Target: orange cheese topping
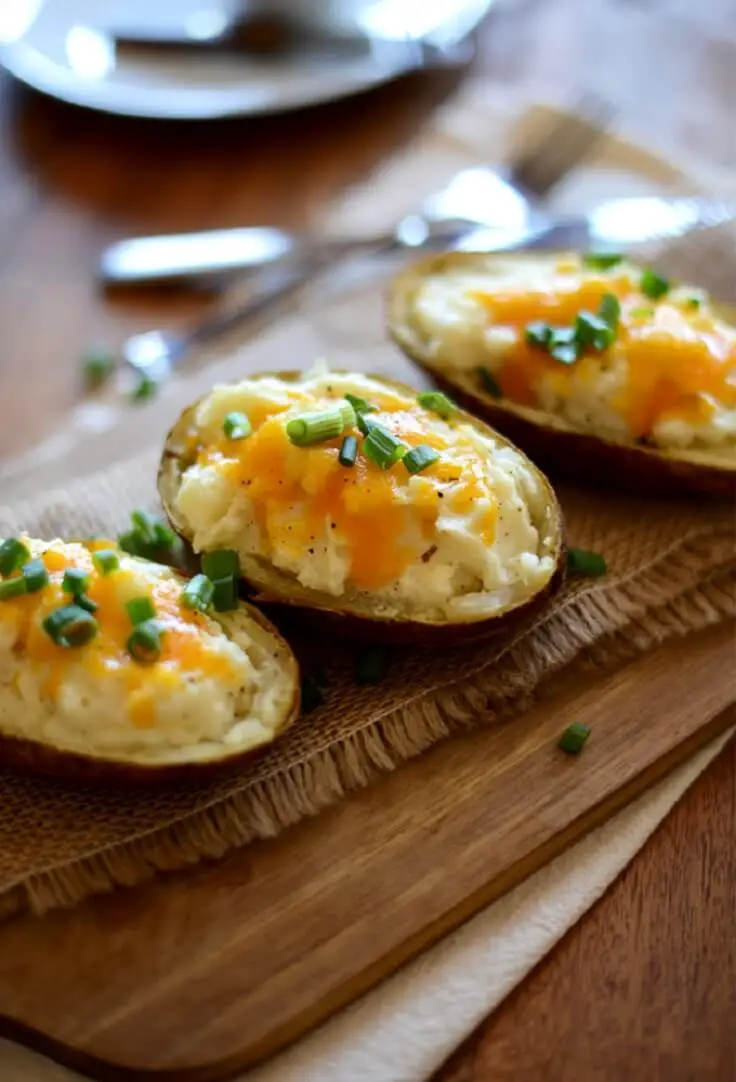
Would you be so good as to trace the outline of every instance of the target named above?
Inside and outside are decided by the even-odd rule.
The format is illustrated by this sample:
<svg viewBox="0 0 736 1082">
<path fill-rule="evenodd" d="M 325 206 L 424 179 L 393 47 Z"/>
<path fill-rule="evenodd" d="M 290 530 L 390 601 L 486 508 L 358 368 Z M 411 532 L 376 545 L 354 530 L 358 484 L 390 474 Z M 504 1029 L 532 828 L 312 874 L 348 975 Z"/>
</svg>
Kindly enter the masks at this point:
<svg viewBox="0 0 736 1082">
<path fill-rule="evenodd" d="M 286 417 L 282 408 L 248 410 L 254 433 L 245 441 L 228 441 L 224 436 L 200 448 L 198 465 L 213 465 L 235 485 L 245 488 L 270 558 L 276 549 L 298 560 L 311 552 L 329 530 L 345 544 L 349 560 L 349 579 L 358 590 L 373 591 L 395 582 L 432 543 L 441 504 L 460 514 L 470 513 L 477 499 L 485 499 L 489 504 L 475 527 L 486 545 L 494 543 L 497 503 L 486 481 L 476 447 L 459 431 L 432 423 L 437 420 L 412 399 L 393 392 L 365 393 L 379 410 L 370 416 L 410 447 L 426 443 L 440 452 L 441 459 L 410 481 L 410 475 L 401 461 L 384 471 L 364 453 L 359 429 L 346 430 L 341 437 L 310 447 L 294 447 L 286 433 L 286 423 L 295 413 L 329 408 L 342 399 L 336 388 L 332 393 L 300 396 L 297 409 L 291 408 Z M 338 460 L 341 441 L 349 433 L 360 441 L 356 465 L 346 469 Z"/>
<path fill-rule="evenodd" d="M 634 438 L 649 435 L 657 421 L 672 416 L 695 422 L 709 418 L 715 401 L 728 408 L 736 407 L 736 330 L 717 318 L 704 301 L 698 309 L 667 295 L 655 300 L 641 293 L 632 271 L 605 274 L 570 266 L 568 260 L 551 275 L 548 289 L 529 289 L 521 282 L 493 293 L 474 292 L 472 296 L 485 306 L 493 325 L 516 330 L 516 341 L 505 355 L 500 369 L 494 374 L 504 395 L 523 405 L 537 405 L 537 388 L 542 378 L 552 381 L 553 390 L 562 397 L 573 380 L 595 383 L 602 359 L 608 356 L 626 362 L 626 385 L 612 404 L 624 415 Z M 542 320 L 556 326 L 571 326 L 580 310 L 597 313 L 604 293 L 615 293 L 622 307 L 616 343 L 603 354 L 583 356 L 576 364 L 567 367 L 525 341 L 524 328 L 531 321 Z"/>
<path fill-rule="evenodd" d="M 94 569 L 90 554 L 75 547 L 73 551 L 48 550 L 41 556 L 49 574 L 49 584 L 38 592 L 3 601 L 0 605 L 0 623 L 11 623 L 15 633 L 16 649 L 43 675 L 42 696 L 52 701 L 56 700 L 71 666 L 77 663 L 97 679 L 122 681 L 127 694 L 129 714 L 134 726 L 150 727 L 156 723 L 156 699 L 161 692 L 176 685 L 186 673 L 195 673 L 215 678 L 233 676 L 231 660 L 212 650 L 201 635 L 207 627 L 207 617 L 178 605 L 182 589 L 178 581 L 168 578 L 145 582 L 131 569 L 125 567 L 102 577 Z M 96 637 L 80 648 L 65 648 L 55 643 L 42 627 L 44 619 L 59 607 L 72 603 L 72 598 L 61 589 L 66 568 L 78 568 L 91 574 L 87 595 L 99 606 L 95 615 L 99 627 Z M 129 654 L 125 645 L 133 627 L 125 606 L 127 601 L 148 594 L 164 629 L 161 658 L 150 667 L 137 663 Z M 90 549 L 115 547 L 111 541 L 90 544 Z"/>
</svg>

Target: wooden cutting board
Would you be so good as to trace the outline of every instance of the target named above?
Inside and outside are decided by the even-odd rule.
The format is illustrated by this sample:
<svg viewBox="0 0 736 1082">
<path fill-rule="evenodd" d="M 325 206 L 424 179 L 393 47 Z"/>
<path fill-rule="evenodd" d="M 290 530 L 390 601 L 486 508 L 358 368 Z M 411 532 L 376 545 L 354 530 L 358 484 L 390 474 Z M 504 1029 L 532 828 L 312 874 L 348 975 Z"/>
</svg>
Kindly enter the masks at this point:
<svg viewBox="0 0 736 1082">
<path fill-rule="evenodd" d="M 41 918 L 23 917 L 0 926 L 0 1031 L 97 1078 L 118 1079 L 166 1078 L 167 1082 L 199 1082 L 223 1078 L 269 1055 L 308 1030 L 537 869 L 735 721 L 736 645 L 733 627 L 721 627 L 665 647 L 604 678 L 566 683 L 550 699 L 515 721 L 448 741 L 338 806 L 266 843 L 256 844 L 224 860 Z M 570 758 L 556 748 L 557 737 L 574 718 L 592 725 L 592 735 L 581 756 Z"/>
</svg>

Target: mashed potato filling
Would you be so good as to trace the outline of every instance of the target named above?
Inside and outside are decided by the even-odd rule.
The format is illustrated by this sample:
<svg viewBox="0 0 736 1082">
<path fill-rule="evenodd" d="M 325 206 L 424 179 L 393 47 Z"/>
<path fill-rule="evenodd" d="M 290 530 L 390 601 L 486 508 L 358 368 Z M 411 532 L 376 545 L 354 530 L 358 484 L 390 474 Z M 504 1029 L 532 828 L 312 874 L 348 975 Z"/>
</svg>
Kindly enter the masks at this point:
<svg viewBox="0 0 736 1082">
<path fill-rule="evenodd" d="M 654 298 L 642 289 L 642 269 L 624 261 L 607 269 L 590 269 L 578 255 L 513 258 L 493 257 L 469 270 L 452 268 L 423 280 L 414 298 L 413 323 L 429 342 L 428 360 L 442 369 L 468 373 L 481 366 L 490 372 L 503 396 L 522 406 L 540 409 L 564 419 L 572 428 L 623 442 L 645 442 L 667 449 L 717 450 L 720 455 L 736 456 L 736 330 L 716 316 L 706 296 L 690 287 L 669 288 Z M 537 320 L 559 327 L 571 326 L 581 310 L 597 314 L 604 294 L 614 294 L 621 306 L 614 344 L 602 351 L 586 350 L 575 363 L 563 364 L 527 341 L 525 329 Z"/>
<path fill-rule="evenodd" d="M 227 637 L 227 617 L 216 618 L 181 607 L 182 582 L 166 568 L 119 554 L 119 569 L 102 576 L 94 569 L 91 553 L 84 545 L 59 541 L 44 542 L 22 539 L 33 555 L 44 560 L 50 583 L 38 592 L 0 601 L 0 731 L 72 750 L 145 759 L 207 758 L 218 748 L 255 745 L 270 738 L 275 709 L 273 685 L 259 660 L 258 644 L 242 631 Z M 78 648 L 65 648 L 54 641 L 43 627 L 44 618 L 73 600 L 61 588 L 66 569 L 75 567 L 89 574 L 88 597 L 96 604 L 97 636 Z M 132 623 L 125 603 L 142 596 L 151 599 L 163 630 L 161 656 L 154 664 L 140 664 L 125 649 Z M 103 541 L 97 548 L 112 548 L 115 544 Z"/>
<path fill-rule="evenodd" d="M 188 526 L 196 551 L 234 547 L 242 560 L 260 558 L 296 578 L 305 587 L 336 597 L 369 596 L 376 612 L 449 616 L 500 609 L 533 595 L 548 580 L 554 569 L 539 527 L 547 501 L 540 480 L 520 454 L 458 419 L 444 418 L 418 404 L 416 399 L 371 377 L 317 370 L 296 383 L 268 377 L 216 388 L 197 407 L 191 434 L 191 464 L 183 470 L 175 511 Z M 369 416 L 412 449 L 421 444 L 438 451 L 437 462 L 412 475 L 401 460 L 384 470 L 364 453 L 358 427 L 349 428 L 342 436 L 310 447 L 296 446 L 287 437 L 286 423 L 298 414 L 335 408 L 347 393 L 359 396 L 376 408 Z M 225 417 L 233 411 L 245 413 L 254 429 L 248 439 L 229 440 L 222 429 Z M 340 442 L 347 432 L 360 441 L 356 463 L 349 468 L 339 463 Z"/>
</svg>

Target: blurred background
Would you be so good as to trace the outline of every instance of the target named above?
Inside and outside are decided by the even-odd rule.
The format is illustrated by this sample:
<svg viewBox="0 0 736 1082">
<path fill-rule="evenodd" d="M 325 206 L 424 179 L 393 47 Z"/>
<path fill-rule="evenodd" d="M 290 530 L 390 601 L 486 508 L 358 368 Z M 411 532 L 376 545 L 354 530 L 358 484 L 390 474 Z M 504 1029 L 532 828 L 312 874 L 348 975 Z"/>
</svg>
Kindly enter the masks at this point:
<svg viewBox="0 0 736 1082">
<path fill-rule="evenodd" d="M 619 128 L 644 145 L 725 171 L 736 167 L 736 5 L 727 0 L 400 0 L 105 0 L 0 0 L 0 458 L 24 451 L 64 420 L 82 395 L 78 361 L 96 340 L 114 352 L 127 335 L 154 326 L 186 327 L 210 310 L 212 295 L 190 287 L 102 289 L 99 278 L 99 260 L 107 245 L 124 237 L 253 225 L 316 231 L 326 209 L 411 141 L 442 105 L 461 100 L 469 85 L 517 112 L 537 100 L 569 105 L 586 93 L 610 103 Z"/>
</svg>

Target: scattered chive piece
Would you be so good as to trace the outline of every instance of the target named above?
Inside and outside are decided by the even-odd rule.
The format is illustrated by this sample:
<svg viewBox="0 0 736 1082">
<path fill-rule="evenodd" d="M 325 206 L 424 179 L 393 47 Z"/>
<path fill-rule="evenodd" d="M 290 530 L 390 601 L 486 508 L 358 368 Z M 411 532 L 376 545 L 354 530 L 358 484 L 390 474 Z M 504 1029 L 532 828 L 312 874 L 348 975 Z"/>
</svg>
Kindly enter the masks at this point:
<svg viewBox="0 0 736 1082">
<path fill-rule="evenodd" d="M 237 582 L 234 577 L 223 577 L 223 578 L 211 580 L 213 587 L 213 597 L 212 601 L 215 611 L 220 612 L 232 611 L 238 608 L 238 597 Z"/>
<path fill-rule="evenodd" d="M 357 457 L 358 445 L 357 439 L 352 436 L 347 436 L 343 439 L 338 458 L 339 463 L 345 467 L 350 467 L 354 466 Z"/>
<path fill-rule="evenodd" d="M 495 398 L 502 398 L 502 393 L 500 387 L 490 370 L 485 367 L 478 367 L 476 370 L 481 387 L 486 393 Z"/>
<path fill-rule="evenodd" d="M 558 747 L 567 753 L 572 755 L 577 754 L 581 751 L 589 736 L 591 731 L 590 727 L 578 722 L 573 722 L 563 733 L 558 742 Z"/>
<path fill-rule="evenodd" d="M 143 541 L 151 544 L 155 543 L 157 536 L 156 529 L 157 521 L 154 516 L 146 511 L 137 509 L 131 512 L 131 520 L 134 530 Z"/>
<path fill-rule="evenodd" d="M 252 426 L 247 416 L 240 412 L 234 411 L 227 414 L 223 421 L 223 430 L 226 437 L 232 440 L 243 440 L 252 434 Z"/>
<path fill-rule="evenodd" d="M 286 432 L 289 439 L 295 446 L 310 446 L 341 436 L 345 426 L 343 415 L 339 407 L 333 410 L 323 412 L 302 414 L 289 420 L 286 425 Z"/>
<path fill-rule="evenodd" d="M 49 575 L 43 560 L 39 559 L 33 559 L 22 566 L 21 571 L 26 593 L 34 593 L 39 591 L 49 584 Z"/>
<path fill-rule="evenodd" d="M 95 390 L 102 386 L 110 377 L 115 367 L 115 360 L 112 354 L 102 346 L 93 346 L 85 353 L 82 362 L 84 381 L 88 389 Z"/>
<path fill-rule="evenodd" d="M 362 434 L 367 436 L 370 431 L 378 422 L 372 420 L 368 414 L 364 412 L 356 412 L 356 424 Z"/>
<path fill-rule="evenodd" d="M 0 601 L 8 600 L 26 594 L 26 584 L 24 578 L 20 576 L 0 582 Z"/>
<path fill-rule="evenodd" d="M 593 252 L 583 255 L 583 264 L 592 269 L 607 270 L 617 265 L 623 261 L 623 256 L 618 253 L 610 253 Z"/>
<path fill-rule="evenodd" d="M 370 429 L 364 441 L 363 446 L 365 453 L 376 465 L 385 470 L 394 465 L 404 454 L 407 450 L 405 444 L 384 427 L 378 424 L 373 424 Z"/>
<path fill-rule="evenodd" d="M 230 577 L 237 578 L 240 574 L 240 561 L 237 551 L 223 549 L 204 553 L 201 560 L 203 574 L 212 580 Z"/>
<path fill-rule="evenodd" d="M 356 413 L 351 404 L 345 402 L 338 407 L 343 421 L 344 428 L 349 428 L 355 426 L 357 417 Z"/>
<path fill-rule="evenodd" d="M 86 612 L 94 614 L 98 610 L 98 606 L 92 599 L 85 595 L 77 595 L 74 599 L 74 603 L 86 611 Z"/>
<path fill-rule="evenodd" d="M 525 340 L 531 345 L 544 349 L 549 347 L 554 331 L 553 327 L 547 322 L 538 320 L 530 323 L 525 327 Z"/>
<path fill-rule="evenodd" d="M 567 568 L 574 573 L 596 577 L 601 576 L 607 573 L 607 567 L 606 560 L 601 554 L 580 549 L 570 548 L 567 553 Z"/>
<path fill-rule="evenodd" d="M 629 315 L 633 318 L 651 318 L 654 314 L 654 309 L 647 306 L 639 306 L 630 310 Z"/>
<path fill-rule="evenodd" d="M 178 561 L 182 554 L 182 545 L 180 540 L 172 529 L 164 522 L 145 511 L 136 510 L 131 513 L 132 529 L 118 536 L 118 545 L 123 551 L 135 556 L 162 563 Z"/>
<path fill-rule="evenodd" d="M 567 365 L 575 363 L 579 359 L 582 348 L 576 337 L 575 328 L 561 328 L 553 330 L 548 347 L 550 356 L 559 362 Z"/>
<path fill-rule="evenodd" d="M 669 280 L 650 269 L 644 269 L 641 275 L 640 284 L 640 290 L 647 296 L 653 299 L 657 299 L 667 293 L 670 288 L 670 284 Z"/>
<path fill-rule="evenodd" d="M 58 645 L 65 648 L 77 648 L 89 642 L 97 633 L 98 625 L 93 616 L 77 604 L 60 607 L 52 613 L 43 621 L 43 628 L 52 640 Z"/>
<path fill-rule="evenodd" d="M 125 608 L 134 627 L 143 623 L 153 620 L 156 614 L 154 605 L 150 597 L 144 595 L 130 600 L 126 603 Z"/>
<path fill-rule="evenodd" d="M 143 376 L 137 383 L 130 394 L 130 401 L 136 404 L 142 404 L 149 401 L 155 397 L 159 390 L 159 382 L 147 376 Z"/>
<path fill-rule="evenodd" d="M 620 303 L 617 296 L 611 293 L 605 293 L 602 298 L 600 303 L 598 315 L 606 324 L 615 331 L 619 322 L 621 311 Z"/>
<path fill-rule="evenodd" d="M 385 678 L 389 663 L 389 654 L 387 648 L 380 646 L 373 646 L 362 651 L 357 657 L 355 682 L 360 685 L 378 684 Z"/>
<path fill-rule="evenodd" d="M 440 457 L 439 453 L 433 448 L 424 444 L 420 444 L 413 448 L 403 456 L 402 461 L 407 470 L 410 474 L 416 474 L 420 472 L 437 461 Z"/>
<path fill-rule="evenodd" d="M 189 581 L 181 594 L 180 603 L 183 607 L 206 613 L 212 605 L 215 589 L 210 579 L 205 574 L 198 574 Z"/>
<path fill-rule="evenodd" d="M 314 679 L 304 674 L 301 681 L 301 710 L 303 714 L 309 713 L 313 711 L 323 704 L 324 700 L 324 696 Z"/>
<path fill-rule="evenodd" d="M 588 346 L 599 352 L 603 351 L 611 345 L 615 336 L 614 332 L 611 326 L 598 316 L 584 310 L 576 316 L 574 331 L 577 342 L 583 347 Z"/>
<path fill-rule="evenodd" d="M 64 573 L 62 584 L 62 590 L 66 593 L 70 594 L 75 597 L 86 592 L 89 584 L 89 574 L 81 569 L 69 568 Z"/>
<path fill-rule="evenodd" d="M 684 302 L 687 308 L 694 311 L 698 311 L 701 307 L 704 299 L 701 295 L 692 294 L 686 298 Z"/>
<path fill-rule="evenodd" d="M 434 412 L 443 419 L 448 420 L 452 415 L 455 408 L 454 404 L 443 392 L 433 391 L 421 392 L 417 397 L 418 404 L 429 411 Z"/>
<path fill-rule="evenodd" d="M 110 574 L 119 568 L 119 559 L 117 555 L 113 550 L 105 549 L 97 552 L 92 555 L 93 565 L 101 576 L 105 576 Z"/>
<path fill-rule="evenodd" d="M 32 557 L 28 548 L 18 538 L 9 538 L 0 544 L 0 574 L 4 576 L 9 575 Z"/>
<path fill-rule="evenodd" d="M 126 645 L 128 652 L 133 659 L 143 664 L 151 664 L 158 660 L 161 654 L 162 636 L 163 630 L 159 622 L 153 618 L 137 624 L 129 636 Z"/>
<path fill-rule="evenodd" d="M 346 400 L 352 407 L 356 415 L 367 413 L 377 412 L 377 407 L 361 397 L 347 392 L 344 396 Z"/>
</svg>

